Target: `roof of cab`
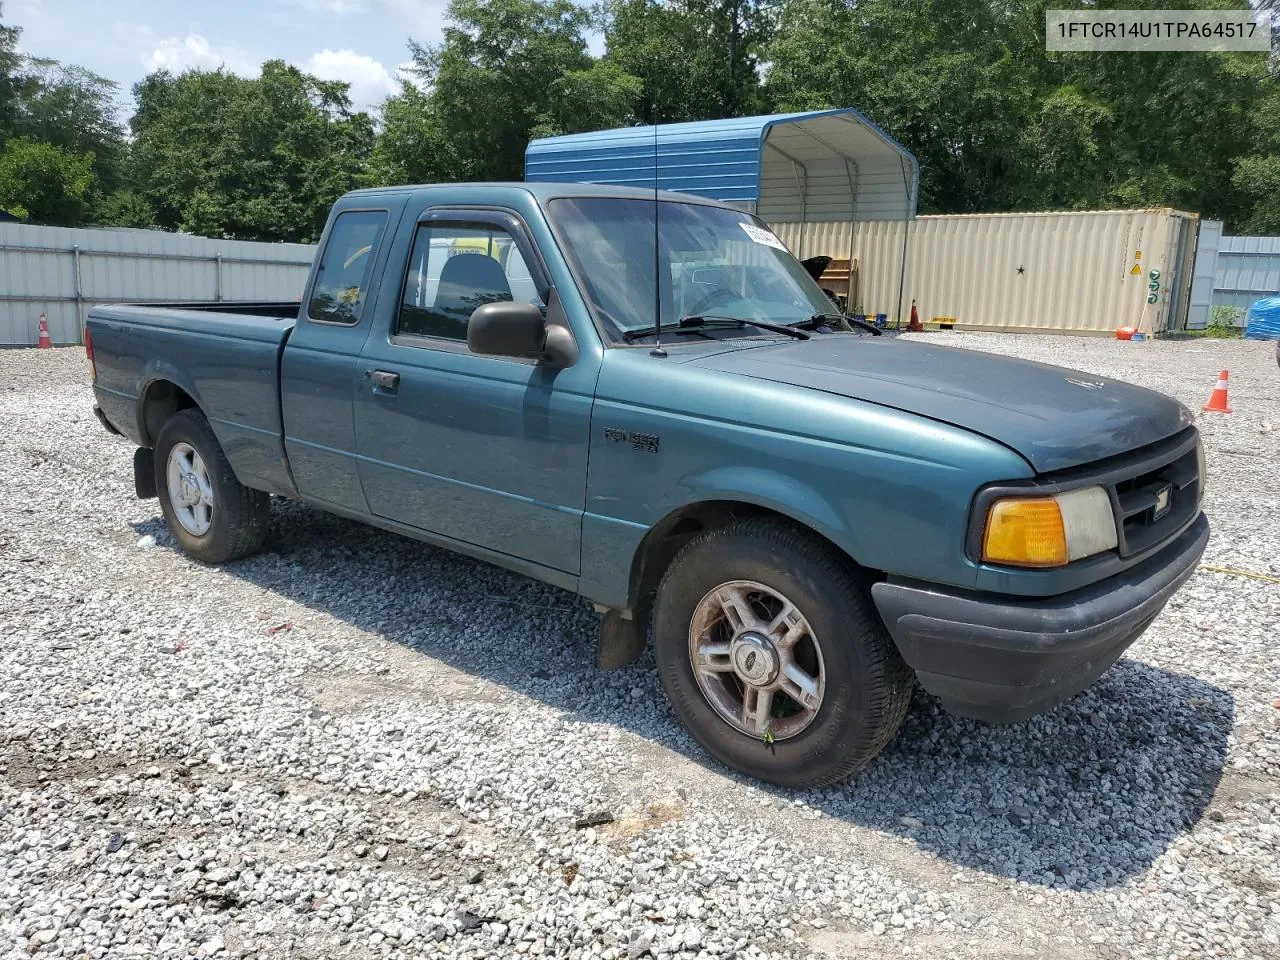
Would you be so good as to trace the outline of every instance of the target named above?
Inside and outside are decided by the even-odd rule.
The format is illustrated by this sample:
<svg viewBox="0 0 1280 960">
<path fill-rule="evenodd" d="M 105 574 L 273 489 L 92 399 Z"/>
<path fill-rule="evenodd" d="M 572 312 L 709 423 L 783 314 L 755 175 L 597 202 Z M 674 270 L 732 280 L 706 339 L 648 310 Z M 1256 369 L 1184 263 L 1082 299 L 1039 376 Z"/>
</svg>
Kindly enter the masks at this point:
<svg viewBox="0 0 1280 960">
<path fill-rule="evenodd" d="M 560 197 L 592 197 L 653 200 L 656 192 L 652 189 L 574 182 L 484 182 L 406 185 L 366 188 L 349 192 L 343 197 L 367 197 L 381 195 L 404 195 L 424 191 L 440 191 L 473 190 L 478 192 L 523 191 L 541 202 Z M 734 208 L 730 205 L 704 197 L 680 192 L 657 191 L 660 200 Z"/>
</svg>

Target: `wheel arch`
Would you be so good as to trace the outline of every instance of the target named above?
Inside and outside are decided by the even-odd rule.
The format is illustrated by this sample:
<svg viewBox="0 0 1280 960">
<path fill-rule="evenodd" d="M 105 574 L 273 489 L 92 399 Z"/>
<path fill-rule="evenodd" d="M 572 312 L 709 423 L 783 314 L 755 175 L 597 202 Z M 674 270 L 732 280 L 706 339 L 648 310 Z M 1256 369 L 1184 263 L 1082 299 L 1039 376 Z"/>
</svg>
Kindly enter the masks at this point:
<svg viewBox="0 0 1280 960">
<path fill-rule="evenodd" d="M 194 395 L 174 380 L 159 375 L 145 384 L 140 393 L 137 408 L 139 435 L 142 445 L 146 447 L 153 447 L 165 422 L 180 410 L 193 408 L 204 412 Z"/>
<path fill-rule="evenodd" d="M 759 518 L 779 519 L 803 530 L 830 544 L 859 569 L 868 570 L 847 547 L 829 525 L 800 511 L 757 499 L 738 495 L 695 501 L 672 510 L 649 529 L 634 553 L 631 566 L 628 592 L 631 610 L 641 610 L 647 606 L 663 575 L 680 549 L 698 534 L 725 526 L 742 519 Z"/>
</svg>

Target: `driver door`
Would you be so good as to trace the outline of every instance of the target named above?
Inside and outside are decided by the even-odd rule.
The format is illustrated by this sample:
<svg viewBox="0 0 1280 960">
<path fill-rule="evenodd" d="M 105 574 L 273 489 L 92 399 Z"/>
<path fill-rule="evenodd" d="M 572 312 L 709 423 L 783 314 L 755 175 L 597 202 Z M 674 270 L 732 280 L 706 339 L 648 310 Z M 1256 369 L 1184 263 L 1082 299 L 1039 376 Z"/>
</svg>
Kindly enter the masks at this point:
<svg viewBox="0 0 1280 960">
<path fill-rule="evenodd" d="M 545 308 L 553 292 L 523 223 L 512 213 L 491 210 L 429 209 L 414 225 L 408 265 L 391 322 L 370 334 L 361 358 L 355 413 L 361 482 L 372 514 L 570 574 L 579 574 L 581 529 L 585 498 L 590 415 L 596 372 L 589 361 L 554 371 L 531 361 L 471 354 L 465 337 L 471 311 L 486 301 L 521 299 Z"/>
</svg>

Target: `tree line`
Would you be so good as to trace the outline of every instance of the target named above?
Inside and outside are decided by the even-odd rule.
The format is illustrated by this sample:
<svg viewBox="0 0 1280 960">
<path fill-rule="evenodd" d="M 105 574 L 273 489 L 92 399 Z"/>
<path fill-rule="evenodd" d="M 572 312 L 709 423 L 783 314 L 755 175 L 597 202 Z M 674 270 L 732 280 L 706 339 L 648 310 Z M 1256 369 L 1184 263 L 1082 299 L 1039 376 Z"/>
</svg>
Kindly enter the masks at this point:
<svg viewBox="0 0 1280 960">
<path fill-rule="evenodd" d="M 921 161 L 920 210 L 925 213 L 1172 206 L 1226 221 L 1233 231 L 1280 234 L 1280 65 L 1259 53 L 1045 53 L 1045 0 L 608 0 L 592 10 L 566 0 L 450 0 L 443 39 L 434 45 L 409 41 L 411 67 L 399 90 L 372 112 L 354 109 L 346 83 L 319 80 L 280 60 L 267 61 L 252 79 L 223 70 L 152 73 L 134 86 L 128 125 L 119 120 L 116 84 L 81 68 L 18 54 L 19 25 L 0 24 L 0 208 L 31 222 L 153 227 L 242 240 L 315 241 L 333 200 L 351 188 L 386 184 L 521 178 L 524 148 L 532 137 L 642 124 L 855 105 L 909 148 Z M 1176 0 L 1143 0 L 1138 5 L 1167 10 Z M 604 54 L 592 55 L 589 38 L 603 36 Z M 1243 0 L 1210 0 L 1213 6 L 1245 7 Z"/>
</svg>

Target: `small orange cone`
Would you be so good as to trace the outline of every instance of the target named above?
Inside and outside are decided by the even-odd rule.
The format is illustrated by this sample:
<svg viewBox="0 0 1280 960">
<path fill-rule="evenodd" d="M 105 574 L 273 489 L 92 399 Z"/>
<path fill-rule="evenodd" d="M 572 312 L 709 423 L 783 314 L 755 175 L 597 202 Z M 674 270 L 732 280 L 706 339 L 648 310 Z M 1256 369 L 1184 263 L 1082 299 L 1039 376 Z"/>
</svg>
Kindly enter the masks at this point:
<svg viewBox="0 0 1280 960">
<path fill-rule="evenodd" d="M 907 328 L 908 332 L 922 332 L 924 329 L 919 317 L 916 301 L 913 298 L 911 306 L 911 317 Z"/>
<path fill-rule="evenodd" d="M 38 346 L 41 349 L 48 349 L 52 346 L 46 317 L 44 313 L 39 314 L 38 329 L 39 333 Z"/>
<path fill-rule="evenodd" d="M 1208 411 L 1231 413 L 1232 409 L 1228 401 L 1228 391 L 1229 375 L 1227 370 L 1222 370 L 1208 403 L 1202 409 Z"/>
</svg>

